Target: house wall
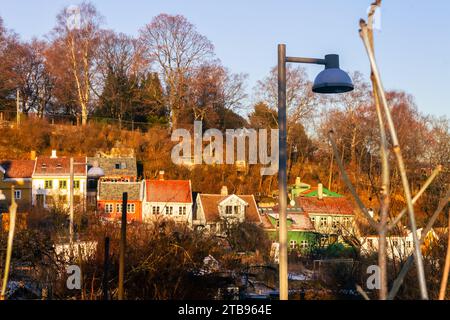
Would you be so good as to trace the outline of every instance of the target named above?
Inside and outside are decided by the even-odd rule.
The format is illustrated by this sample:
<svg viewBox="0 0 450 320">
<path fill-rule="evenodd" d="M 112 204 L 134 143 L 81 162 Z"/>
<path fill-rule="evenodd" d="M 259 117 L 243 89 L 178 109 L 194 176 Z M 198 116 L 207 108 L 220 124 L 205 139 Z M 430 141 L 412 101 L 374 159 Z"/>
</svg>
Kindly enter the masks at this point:
<svg viewBox="0 0 450 320">
<path fill-rule="evenodd" d="M 170 218 L 177 222 L 184 222 L 192 224 L 192 203 L 165 202 L 144 202 L 143 209 L 142 217 L 144 222 L 149 222 L 159 217 L 163 217 Z M 180 215 L 180 208 L 186 208 L 186 213 Z M 172 206 L 173 213 L 170 216 L 167 209 Z M 157 208 L 159 208 L 159 214 L 154 214 L 153 211 L 154 207 L 157 213 Z"/>
<path fill-rule="evenodd" d="M 350 215 L 329 214 L 317 213 L 309 213 L 310 218 L 314 226 L 316 231 L 326 234 L 331 234 L 336 233 L 337 230 L 353 231 L 354 225 L 354 216 Z M 325 219 L 326 225 L 322 225 L 322 219 Z M 334 224 L 338 227 L 334 227 L 333 225 Z"/>
<path fill-rule="evenodd" d="M 37 196 L 41 194 L 44 198 L 44 203 L 43 207 L 47 209 L 50 205 L 47 201 L 47 196 L 53 196 L 54 201 L 58 201 L 58 203 L 68 208 L 70 199 L 69 198 L 70 193 L 69 188 L 69 184 L 70 176 L 41 177 L 33 177 L 32 182 L 32 205 L 35 206 L 39 205 L 37 200 Z M 80 196 L 80 205 L 84 205 L 86 194 L 86 189 L 87 181 L 86 176 L 75 176 L 74 179 L 76 181 L 80 181 L 80 188 L 74 190 L 74 196 Z M 52 189 L 46 189 L 45 187 L 45 180 L 52 180 Z M 63 189 L 59 189 L 59 181 L 66 181 L 67 188 Z M 65 201 L 60 198 L 60 196 L 66 198 Z"/>
<path fill-rule="evenodd" d="M 32 184 L 31 179 L 3 179 L 3 175 L 0 171 L 0 211 L 7 212 L 11 202 L 11 187 L 14 186 L 15 190 L 20 191 L 20 199 L 15 199 L 18 206 L 18 212 L 26 212 L 30 210 L 32 201 Z"/>
<path fill-rule="evenodd" d="M 117 205 L 121 205 L 123 201 L 119 200 L 98 200 L 97 206 L 102 216 L 108 219 L 117 220 L 121 220 L 122 213 L 120 209 Z M 142 222 L 142 202 L 135 200 L 128 200 L 127 203 L 135 205 L 135 213 L 127 212 L 127 221 L 135 221 Z M 107 204 L 112 204 L 113 211 L 110 213 L 105 213 L 105 208 Z"/>
<path fill-rule="evenodd" d="M 291 241 L 295 241 L 297 248 L 301 250 L 300 246 L 302 243 L 302 241 L 306 241 L 308 246 L 309 247 L 304 250 L 313 248 L 319 245 L 320 235 L 317 233 L 309 231 L 293 230 L 288 231 L 288 249 L 292 251 L 291 245 Z M 266 230 L 266 231 L 270 240 L 278 243 L 279 239 L 279 232 L 275 230 Z"/>
</svg>

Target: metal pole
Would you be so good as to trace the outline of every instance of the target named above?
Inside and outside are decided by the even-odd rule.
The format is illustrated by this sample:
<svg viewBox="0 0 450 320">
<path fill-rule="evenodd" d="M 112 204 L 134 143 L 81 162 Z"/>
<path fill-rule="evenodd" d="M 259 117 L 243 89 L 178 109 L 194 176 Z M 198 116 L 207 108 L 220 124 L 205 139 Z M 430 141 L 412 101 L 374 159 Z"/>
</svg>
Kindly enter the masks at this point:
<svg viewBox="0 0 450 320">
<path fill-rule="evenodd" d="M 278 113 L 279 135 L 279 170 L 278 175 L 279 195 L 279 296 L 280 300 L 288 300 L 288 268 L 287 245 L 287 214 L 286 210 L 287 204 L 287 177 L 286 170 L 287 161 L 286 134 L 287 130 L 286 125 L 286 46 L 283 44 L 278 44 Z"/>
<path fill-rule="evenodd" d="M 124 296 L 124 278 L 125 262 L 126 240 L 127 210 L 127 194 L 125 191 L 123 194 L 122 206 L 121 227 L 120 249 L 119 266 L 119 283 L 118 296 L 118 300 L 123 300 Z"/>
<path fill-rule="evenodd" d="M 70 159 L 70 169 L 69 190 L 69 205 L 70 225 L 69 227 L 70 241 L 71 246 L 73 242 L 74 224 L 74 159 L 72 156 Z"/>
<path fill-rule="evenodd" d="M 109 253 L 110 241 L 109 237 L 105 237 L 105 244 L 104 250 L 105 248 L 104 257 L 104 270 L 102 282 L 103 298 L 103 300 L 107 300 L 109 299 L 108 292 L 108 279 L 109 259 Z"/>
</svg>

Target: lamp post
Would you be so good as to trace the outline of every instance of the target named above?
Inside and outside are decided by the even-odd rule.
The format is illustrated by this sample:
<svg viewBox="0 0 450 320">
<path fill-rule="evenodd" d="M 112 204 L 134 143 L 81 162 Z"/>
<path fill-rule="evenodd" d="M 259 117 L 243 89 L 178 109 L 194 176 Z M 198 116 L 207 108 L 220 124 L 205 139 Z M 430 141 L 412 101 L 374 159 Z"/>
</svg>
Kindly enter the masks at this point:
<svg viewBox="0 0 450 320">
<path fill-rule="evenodd" d="M 352 81 L 348 74 L 339 68 L 339 56 L 335 54 L 328 54 L 322 59 L 312 58 L 290 57 L 286 56 L 286 48 L 285 44 L 278 44 L 278 113 L 279 135 L 279 171 L 278 175 L 279 193 L 279 290 L 280 300 L 288 300 L 288 272 L 287 239 L 288 234 L 287 225 L 287 146 L 286 95 L 286 65 L 288 62 L 295 63 L 302 63 L 324 65 L 325 69 L 316 76 L 312 90 L 313 92 L 323 94 L 342 93 L 350 91 L 354 88 Z"/>
</svg>

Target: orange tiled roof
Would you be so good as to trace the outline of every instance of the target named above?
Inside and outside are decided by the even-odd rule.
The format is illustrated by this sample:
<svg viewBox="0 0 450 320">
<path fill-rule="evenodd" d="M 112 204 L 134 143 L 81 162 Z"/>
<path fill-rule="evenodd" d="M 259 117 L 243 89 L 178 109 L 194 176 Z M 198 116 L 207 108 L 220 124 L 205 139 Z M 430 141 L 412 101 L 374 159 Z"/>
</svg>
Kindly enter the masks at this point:
<svg viewBox="0 0 450 320">
<path fill-rule="evenodd" d="M 17 179 L 22 178 L 31 178 L 34 169 L 35 161 L 33 160 L 0 160 L 0 165 L 5 171 L 5 178 Z"/>
<path fill-rule="evenodd" d="M 147 202 L 163 202 L 188 203 L 192 203 L 192 193 L 190 180 L 146 180 L 146 186 Z"/>
<path fill-rule="evenodd" d="M 319 199 L 315 197 L 307 198 L 309 197 L 296 197 L 296 203 L 298 207 L 302 208 L 304 212 L 311 213 L 335 214 L 350 215 L 354 215 L 354 208 L 352 204 L 349 200 L 345 198 L 325 197 L 323 199 Z"/>
<path fill-rule="evenodd" d="M 220 219 L 218 207 L 220 202 L 232 195 L 206 194 L 199 194 L 201 205 L 205 215 L 206 222 L 219 221 Z M 248 205 L 245 212 L 245 219 L 247 222 L 260 223 L 262 222 L 253 195 L 235 195 L 247 203 Z"/>
<path fill-rule="evenodd" d="M 47 176 L 70 175 L 70 157 L 60 157 L 56 158 L 44 157 L 38 157 L 36 160 L 36 167 L 33 175 L 43 176 Z M 84 164 L 74 164 L 74 175 L 86 175 L 87 171 L 85 163 L 86 163 L 86 157 L 74 157 L 74 163 L 82 163 Z"/>
</svg>

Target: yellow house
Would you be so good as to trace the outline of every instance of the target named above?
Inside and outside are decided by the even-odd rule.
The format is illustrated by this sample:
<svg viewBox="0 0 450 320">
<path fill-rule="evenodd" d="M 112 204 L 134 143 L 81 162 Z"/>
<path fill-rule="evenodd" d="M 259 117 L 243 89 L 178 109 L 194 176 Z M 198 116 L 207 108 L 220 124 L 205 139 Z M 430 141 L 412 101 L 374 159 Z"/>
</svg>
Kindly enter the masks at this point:
<svg viewBox="0 0 450 320">
<path fill-rule="evenodd" d="M 32 205 L 37 207 L 48 208 L 55 206 L 64 208 L 68 208 L 70 199 L 70 157 L 57 157 L 56 151 L 52 151 L 52 157 L 37 157 L 35 168 L 32 175 Z M 87 157 L 74 157 L 74 202 L 76 207 L 84 207 L 85 203 L 87 178 L 87 168 L 86 170 L 87 161 Z"/>
<path fill-rule="evenodd" d="M 28 212 L 31 206 L 32 200 L 32 176 L 35 165 L 35 160 L 0 160 L 0 213 L 7 212 L 10 205 L 12 196 L 14 196 L 15 200 L 18 205 L 18 212 Z M 12 195 L 11 188 L 14 185 L 14 195 Z"/>
</svg>

